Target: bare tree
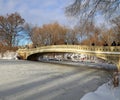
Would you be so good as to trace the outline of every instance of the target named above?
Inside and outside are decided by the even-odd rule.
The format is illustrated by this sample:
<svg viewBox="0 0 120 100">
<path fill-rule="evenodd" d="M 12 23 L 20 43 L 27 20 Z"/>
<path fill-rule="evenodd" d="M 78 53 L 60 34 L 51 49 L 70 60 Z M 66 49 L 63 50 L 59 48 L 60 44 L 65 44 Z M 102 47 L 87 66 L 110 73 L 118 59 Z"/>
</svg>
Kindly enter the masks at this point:
<svg viewBox="0 0 120 100">
<path fill-rule="evenodd" d="M 7 16 L 0 16 L 0 40 L 3 41 L 4 45 L 6 45 L 12 47 L 16 45 L 17 38 L 18 36 L 18 32 L 19 32 L 23 29 L 21 25 L 24 23 L 24 19 L 17 13 L 13 13 L 9 15 L 7 13 Z"/>
<path fill-rule="evenodd" d="M 120 15 L 115 18 L 110 21 L 120 29 Z M 120 33 L 120 30 L 119 31 Z"/>
<path fill-rule="evenodd" d="M 65 12 L 67 16 L 71 16 L 78 17 L 79 15 L 80 19 L 84 20 L 82 19 L 88 20 L 88 19 L 92 20 L 96 15 L 96 14 L 100 13 L 99 14 L 105 15 L 110 18 L 112 15 L 112 17 L 117 14 L 117 15 L 120 14 L 119 12 L 120 4 L 120 0 L 74 0 L 74 1 L 71 5 L 67 6 Z"/>
<path fill-rule="evenodd" d="M 111 20 L 111 21 L 113 25 L 113 29 L 116 36 L 115 36 L 117 41 L 120 42 L 120 14 L 119 16 Z"/>
<path fill-rule="evenodd" d="M 43 25 L 42 29 L 43 27 L 44 33 L 42 34 L 48 34 L 45 36 L 48 36 L 50 44 L 54 45 L 55 44 L 59 44 L 61 42 L 62 44 L 62 40 L 64 44 L 64 37 L 67 30 L 68 29 L 62 26 L 56 22 L 55 23 L 44 25 Z"/>
<path fill-rule="evenodd" d="M 38 36 L 39 38 L 38 33 L 38 27 L 36 26 L 31 25 L 33 24 L 26 23 L 24 26 L 24 33 L 26 37 L 27 40 L 32 42 L 32 43 L 34 47 L 37 46 L 38 42 Z"/>
<path fill-rule="evenodd" d="M 64 40 L 66 44 L 73 44 L 73 45 L 78 43 L 77 34 L 78 34 L 76 30 L 68 29 L 67 33 L 66 34 L 64 39 L 66 40 Z"/>
</svg>

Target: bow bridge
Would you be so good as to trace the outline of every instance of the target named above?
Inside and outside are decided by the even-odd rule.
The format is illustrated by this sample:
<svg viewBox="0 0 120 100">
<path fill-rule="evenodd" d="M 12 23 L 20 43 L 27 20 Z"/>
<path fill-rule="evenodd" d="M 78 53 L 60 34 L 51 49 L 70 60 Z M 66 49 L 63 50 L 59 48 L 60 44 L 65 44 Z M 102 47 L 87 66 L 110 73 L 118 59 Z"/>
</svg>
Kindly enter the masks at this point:
<svg viewBox="0 0 120 100">
<path fill-rule="evenodd" d="M 26 49 L 28 48 L 23 49 L 19 49 L 17 52 L 19 56 L 23 59 L 27 59 L 28 60 L 34 57 L 35 58 L 39 57 L 39 54 L 44 53 L 52 53 L 56 52 L 67 53 L 77 53 L 89 55 L 95 56 L 102 59 L 109 61 L 110 61 L 115 64 L 116 64 L 117 67 L 120 72 L 120 46 L 89 46 L 73 45 L 52 45 L 50 46 L 41 46 L 41 47 Z"/>
</svg>

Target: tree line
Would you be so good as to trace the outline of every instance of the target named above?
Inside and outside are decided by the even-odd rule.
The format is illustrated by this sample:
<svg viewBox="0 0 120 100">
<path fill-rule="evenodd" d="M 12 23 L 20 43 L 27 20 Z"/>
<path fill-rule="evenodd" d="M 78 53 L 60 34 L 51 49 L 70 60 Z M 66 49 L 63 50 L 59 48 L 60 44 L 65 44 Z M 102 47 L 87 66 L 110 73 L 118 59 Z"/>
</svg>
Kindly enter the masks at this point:
<svg viewBox="0 0 120 100">
<path fill-rule="evenodd" d="M 44 24 L 44 25 L 40 27 L 36 26 L 32 27 L 31 26 L 30 24 L 26 24 L 24 28 L 28 33 L 30 39 L 31 39 L 34 46 L 35 47 L 39 46 L 52 45 L 68 44 L 69 45 L 92 45 L 92 43 L 97 46 L 103 46 L 105 42 L 109 45 L 111 45 L 113 41 L 117 41 L 115 42 L 118 43 L 120 42 L 120 22 L 119 24 L 120 17 L 116 17 L 116 18 L 111 20 L 111 24 L 114 25 L 110 27 L 112 28 L 105 28 L 105 24 L 101 25 L 101 27 L 96 26 L 96 24 L 92 22 L 92 23 L 88 21 L 85 26 L 81 25 L 71 28 L 61 25 L 60 24 L 56 22 L 48 24 Z M 84 31 L 83 32 L 83 27 L 84 29 Z"/>
</svg>

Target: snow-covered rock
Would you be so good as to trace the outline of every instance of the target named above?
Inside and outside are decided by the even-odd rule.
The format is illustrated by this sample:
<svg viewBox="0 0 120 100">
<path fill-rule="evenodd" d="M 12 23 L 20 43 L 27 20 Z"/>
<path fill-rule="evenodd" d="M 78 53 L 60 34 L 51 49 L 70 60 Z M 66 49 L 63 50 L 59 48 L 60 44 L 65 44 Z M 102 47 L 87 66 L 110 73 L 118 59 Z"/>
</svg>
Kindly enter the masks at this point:
<svg viewBox="0 0 120 100">
<path fill-rule="evenodd" d="M 112 84 L 109 83 L 111 82 L 104 84 L 98 88 L 95 92 L 91 92 L 83 96 L 83 98 L 79 100 L 120 100 L 120 84 L 119 87 L 113 87 Z"/>
</svg>

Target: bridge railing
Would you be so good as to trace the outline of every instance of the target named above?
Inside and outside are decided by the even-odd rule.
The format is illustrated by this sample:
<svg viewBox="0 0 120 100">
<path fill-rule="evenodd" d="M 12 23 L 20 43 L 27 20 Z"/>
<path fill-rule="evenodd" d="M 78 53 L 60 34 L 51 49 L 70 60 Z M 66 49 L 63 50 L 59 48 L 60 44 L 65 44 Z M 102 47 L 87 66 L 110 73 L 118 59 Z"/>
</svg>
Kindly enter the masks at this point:
<svg viewBox="0 0 120 100">
<path fill-rule="evenodd" d="M 43 49 L 54 49 L 58 48 L 57 49 L 59 48 L 62 49 L 60 48 L 68 50 L 71 49 L 75 49 L 87 51 L 92 51 L 105 52 L 120 52 L 120 46 L 87 46 L 83 45 L 85 46 L 81 45 L 83 46 L 77 45 L 52 45 L 48 46 L 44 46 L 35 48 L 26 49 L 28 48 L 24 49 L 20 49 L 18 50 L 27 51 L 31 51 Z"/>
</svg>

